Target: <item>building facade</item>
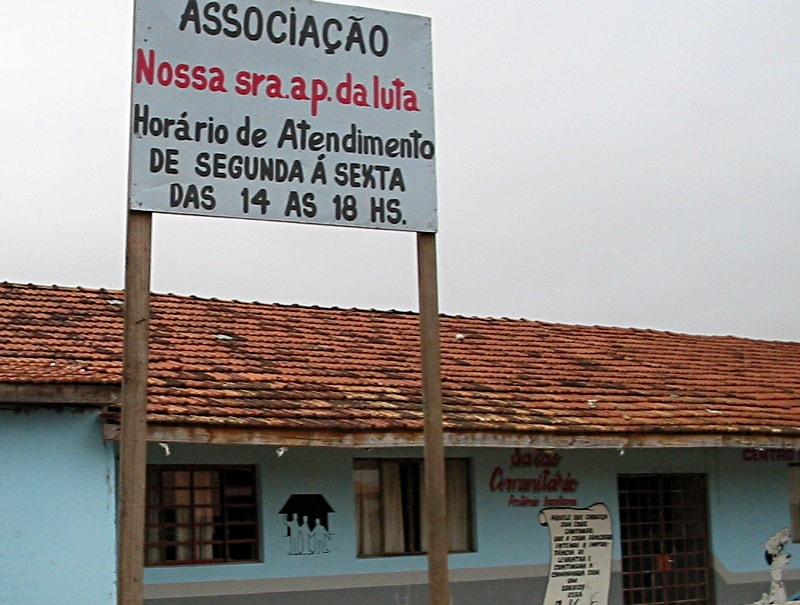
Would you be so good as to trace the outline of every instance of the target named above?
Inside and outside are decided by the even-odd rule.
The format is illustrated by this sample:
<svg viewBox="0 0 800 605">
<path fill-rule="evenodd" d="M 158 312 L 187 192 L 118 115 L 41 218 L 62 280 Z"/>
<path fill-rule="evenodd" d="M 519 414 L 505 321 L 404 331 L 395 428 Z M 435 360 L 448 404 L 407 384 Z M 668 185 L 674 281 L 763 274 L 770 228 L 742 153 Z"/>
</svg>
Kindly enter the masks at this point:
<svg viewBox="0 0 800 605">
<path fill-rule="evenodd" d="M 800 575 L 791 562 L 800 515 L 800 415 L 800 345 L 622 329 L 563 326 L 524 321 L 444 317 L 442 327 L 450 591 L 454 604 L 495 602 L 577 605 L 682 603 L 715 605 L 785 603 L 800 586 Z M 423 459 L 415 317 L 406 313 L 286 307 L 166 296 L 153 298 L 145 527 L 145 603 L 162 605 L 339 604 L 363 602 L 412 605 L 427 603 Z M 0 604 L 74 603 L 104 605 L 116 602 L 117 482 L 121 365 L 121 295 L 117 292 L 0 284 L 0 579 Z"/>
<path fill-rule="evenodd" d="M 594 538 L 610 542 L 611 558 L 609 603 L 754 603 L 770 590 L 770 567 L 765 558 L 765 542 L 783 528 L 790 528 L 790 477 L 795 450 L 718 449 L 552 450 L 509 448 L 451 448 L 447 458 L 467 461 L 469 480 L 465 516 L 457 520 L 469 526 L 468 538 L 449 559 L 453 603 L 518 602 L 543 603 L 548 583 L 561 568 L 578 589 L 565 593 L 563 603 L 590 603 L 592 596 L 583 589 L 593 564 L 585 544 Z M 420 460 L 421 450 L 393 448 L 378 452 L 348 449 L 291 447 L 281 454 L 271 447 L 177 445 L 166 450 L 158 445 L 150 449 L 150 464 L 200 469 L 243 464 L 254 467 L 260 529 L 257 562 L 196 565 L 158 565 L 146 568 L 147 603 L 358 603 L 425 603 L 427 558 L 419 552 L 364 554 L 365 512 L 359 502 L 359 476 L 364 461 L 407 463 Z M 283 505 L 298 493 L 321 496 L 330 506 L 323 544 L 306 536 L 299 547 L 293 546 Z M 590 509 L 603 504 L 610 515 L 611 536 L 585 533 L 574 513 Z M 552 549 L 551 528 L 544 524 L 540 514 L 547 509 L 572 512 L 564 549 Z M 800 574 L 789 564 L 782 574 L 789 595 L 800 588 Z M 397 549 L 416 550 L 408 541 Z M 413 531 L 407 519 L 403 531 Z"/>
</svg>

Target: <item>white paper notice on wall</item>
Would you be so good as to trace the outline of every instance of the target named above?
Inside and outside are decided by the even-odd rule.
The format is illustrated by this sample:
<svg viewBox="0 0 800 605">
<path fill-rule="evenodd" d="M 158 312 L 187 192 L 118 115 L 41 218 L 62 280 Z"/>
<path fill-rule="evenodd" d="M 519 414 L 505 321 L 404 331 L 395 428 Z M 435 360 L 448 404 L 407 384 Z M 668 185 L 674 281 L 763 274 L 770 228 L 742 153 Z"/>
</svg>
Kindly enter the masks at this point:
<svg viewBox="0 0 800 605">
<path fill-rule="evenodd" d="M 547 588 L 543 605 L 608 605 L 613 539 L 609 509 L 605 504 L 597 503 L 587 508 L 546 508 L 539 513 L 539 522 L 550 529 L 551 561 Z"/>
</svg>

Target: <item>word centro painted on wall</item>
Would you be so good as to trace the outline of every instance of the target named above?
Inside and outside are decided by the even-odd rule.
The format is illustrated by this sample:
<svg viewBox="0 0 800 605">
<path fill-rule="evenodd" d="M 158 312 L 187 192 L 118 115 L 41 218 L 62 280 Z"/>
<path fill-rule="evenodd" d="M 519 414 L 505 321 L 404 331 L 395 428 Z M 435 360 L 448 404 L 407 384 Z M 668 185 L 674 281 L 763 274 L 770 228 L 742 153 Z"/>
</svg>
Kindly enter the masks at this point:
<svg viewBox="0 0 800 605">
<path fill-rule="evenodd" d="M 516 448 L 511 455 L 507 470 L 502 466 L 496 466 L 490 474 L 488 487 L 491 493 L 508 493 L 508 507 L 577 506 L 577 501 L 574 496 L 580 481 L 569 472 L 564 473 L 559 467 L 562 461 L 562 455 L 552 450 L 538 450 L 526 452 Z"/>
<path fill-rule="evenodd" d="M 742 460 L 745 462 L 800 462 L 800 452 L 793 449 L 765 448 L 748 448 L 742 450 Z"/>
</svg>

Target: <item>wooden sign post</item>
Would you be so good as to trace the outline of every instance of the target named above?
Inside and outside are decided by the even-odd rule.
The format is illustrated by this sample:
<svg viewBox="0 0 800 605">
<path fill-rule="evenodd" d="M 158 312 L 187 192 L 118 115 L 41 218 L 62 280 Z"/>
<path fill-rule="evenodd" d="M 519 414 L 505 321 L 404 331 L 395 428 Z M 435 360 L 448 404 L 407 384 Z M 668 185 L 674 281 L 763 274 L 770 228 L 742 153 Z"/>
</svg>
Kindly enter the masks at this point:
<svg viewBox="0 0 800 605">
<path fill-rule="evenodd" d="M 143 605 L 143 591 L 146 473 L 146 431 L 150 309 L 150 285 L 152 214 L 145 212 L 129 211 L 127 225 L 123 369 L 121 431 L 120 435 L 118 605 Z M 417 233 L 420 340 L 422 365 L 422 394 L 424 433 L 425 528 L 428 550 L 429 605 L 449 605 L 448 539 L 442 401 L 436 245 L 435 233 Z"/>
<path fill-rule="evenodd" d="M 435 233 L 417 233 L 420 329 L 422 365 L 422 397 L 424 420 L 424 465 L 426 526 L 428 551 L 429 605 L 450 605 L 447 555 L 449 548 L 447 517 L 445 466 L 441 381 L 440 336 Z"/>
<path fill-rule="evenodd" d="M 124 336 L 119 477 L 118 576 L 117 580 L 118 600 L 119 605 L 141 605 L 143 600 L 144 534 L 145 522 L 146 430 L 150 308 L 150 280 L 152 217 L 150 212 L 128 211 L 127 220 L 126 262 L 124 310 Z"/>
</svg>

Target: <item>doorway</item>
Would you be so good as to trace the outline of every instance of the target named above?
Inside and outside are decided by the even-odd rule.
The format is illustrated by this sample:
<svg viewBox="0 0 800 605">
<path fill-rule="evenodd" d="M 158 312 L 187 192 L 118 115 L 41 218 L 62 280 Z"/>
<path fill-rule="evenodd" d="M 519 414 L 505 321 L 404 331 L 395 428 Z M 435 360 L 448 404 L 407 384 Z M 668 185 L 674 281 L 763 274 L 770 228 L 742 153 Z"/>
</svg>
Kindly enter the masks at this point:
<svg viewBox="0 0 800 605">
<path fill-rule="evenodd" d="M 636 474 L 618 476 L 618 487 L 622 561 L 623 601 L 625 605 L 711 605 L 713 601 L 712 571 L 710 567 L 706 477 L 702 474 Z"/>
</svg>

